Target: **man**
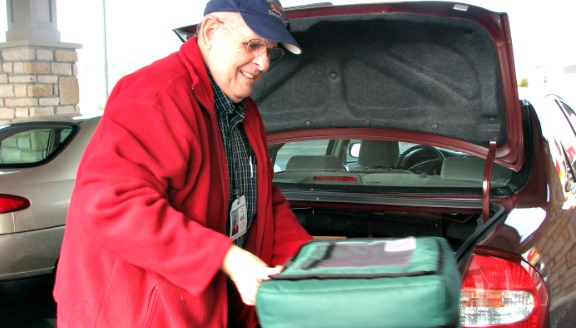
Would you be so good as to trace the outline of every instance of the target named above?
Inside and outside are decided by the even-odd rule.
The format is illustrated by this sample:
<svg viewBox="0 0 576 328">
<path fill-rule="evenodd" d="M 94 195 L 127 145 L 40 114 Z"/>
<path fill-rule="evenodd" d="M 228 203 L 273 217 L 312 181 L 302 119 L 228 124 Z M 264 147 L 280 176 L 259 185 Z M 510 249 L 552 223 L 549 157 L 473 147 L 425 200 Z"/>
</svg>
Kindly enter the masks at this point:
<svg viewBox="0 0 576 328">
<path fill-rule="evenodd" d="M 54 293 L 57 304 L 57 324 L 59 328 L 74 327 L 217 327 L 236 326 L 251 327 L 256 324 L 254 309 L 256 291 L 261 282 L 281 270 L 280 266 L 311 238 L 298 223 L 278 188 L 271 184 L 273 172 L 267 153 L 264 128 L 255 103 L 249 97 L 255 84 L 269 68 L 270 60 L 277 60 L 282 54 L 279 43 L 292 52 L 300 53 L 299 46 L 283 25 L 283 9 L 276 0 L 210 0 L 206 6 L 205 15 L 197 36 L 187 41 L 179 51 L 123 78 L 118 82 L 108 100 L 105 112 L 79 166 L 75 188 L 71 200 Z"/>
</svg>

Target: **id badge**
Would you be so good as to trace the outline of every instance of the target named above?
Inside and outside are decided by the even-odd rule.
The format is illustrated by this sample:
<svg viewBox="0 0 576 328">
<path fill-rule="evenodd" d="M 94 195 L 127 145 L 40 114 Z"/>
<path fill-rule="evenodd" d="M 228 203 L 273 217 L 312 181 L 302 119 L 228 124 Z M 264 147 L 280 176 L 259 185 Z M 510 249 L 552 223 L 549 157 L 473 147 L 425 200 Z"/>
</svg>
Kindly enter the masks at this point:
<svg viewBox="0 0 576 328">
<path fill-rule="evenodd" d="M 247 209 L 245 196 L 244 195 L 235 199 L 231 206 L 230 215 L 230 237 L 234 240 L 245 234 L 247 229 Z"/>
</svg>

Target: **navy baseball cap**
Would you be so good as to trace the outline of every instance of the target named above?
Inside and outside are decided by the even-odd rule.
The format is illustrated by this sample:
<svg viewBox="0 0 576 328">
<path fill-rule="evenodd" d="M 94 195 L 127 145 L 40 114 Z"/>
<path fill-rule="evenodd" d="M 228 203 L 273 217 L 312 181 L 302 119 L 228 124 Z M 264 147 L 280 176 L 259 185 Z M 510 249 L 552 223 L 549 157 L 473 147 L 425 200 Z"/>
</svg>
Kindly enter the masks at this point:
<svg viewBox="0 0 576 328">
<path fill-rule="evenodd" d="M 263 38 L 280 43 L 289 51 L 295 54 L 301 54 L 301 48 L 286 28 L 284 24 L 284 9 L 278 0 L 209 0 L 205 8 L 204 15 L 217 12 L 239 12 L 245 22 L 251 30 Z"/>
</svg>

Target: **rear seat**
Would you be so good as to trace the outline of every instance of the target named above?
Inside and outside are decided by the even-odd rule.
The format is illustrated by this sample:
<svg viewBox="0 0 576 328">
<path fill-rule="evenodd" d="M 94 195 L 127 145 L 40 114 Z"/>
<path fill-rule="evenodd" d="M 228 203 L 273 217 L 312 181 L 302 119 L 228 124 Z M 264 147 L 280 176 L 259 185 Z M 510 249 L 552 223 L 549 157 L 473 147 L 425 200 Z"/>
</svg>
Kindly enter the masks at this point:
<svg viewBox="0 0 576 328">
<path fill-rule="evenodd" d="M 364 173 L 391 172 L 395 167 L 399 158 L 399 143 L 395 141 L 375 140 L 363 140 L 360 147 L 358 161 L 358 167 L 351 166 L 349 171 Z"/>
</svg>

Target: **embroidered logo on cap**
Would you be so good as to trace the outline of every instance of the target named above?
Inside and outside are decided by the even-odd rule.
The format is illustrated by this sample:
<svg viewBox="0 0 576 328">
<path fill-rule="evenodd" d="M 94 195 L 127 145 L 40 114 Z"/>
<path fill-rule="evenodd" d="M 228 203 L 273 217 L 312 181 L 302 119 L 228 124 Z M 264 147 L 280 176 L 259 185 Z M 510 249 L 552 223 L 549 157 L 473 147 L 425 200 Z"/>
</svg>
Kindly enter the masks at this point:
<svg viewBox="0 0 576 328">
<path fill-rule="evenodd" d="M 268 13 L 273 16 L 274 16 L 279 19 L 282 20 L 284 16 L 284 12 L 282 7 L 279 3 L 274 0 L 267 0 L 267 1 L 269 4 L 269 9 Z"/>
</svg>

